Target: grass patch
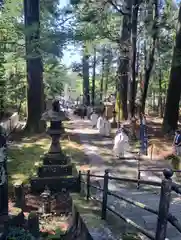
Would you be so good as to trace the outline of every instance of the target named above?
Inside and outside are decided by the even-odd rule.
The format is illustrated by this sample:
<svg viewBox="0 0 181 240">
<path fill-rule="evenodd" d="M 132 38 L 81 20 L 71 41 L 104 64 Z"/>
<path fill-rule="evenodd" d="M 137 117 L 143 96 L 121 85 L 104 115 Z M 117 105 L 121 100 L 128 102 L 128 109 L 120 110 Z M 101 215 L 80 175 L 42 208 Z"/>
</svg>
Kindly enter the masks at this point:
<svg viewBox="0 0 181 240">
<path fill-rule="evenodd" d="M 30 177 L 36 175 L 37 170 L 38 166 L 42 164 L 40 159 L 40 155 L 42 155 L 48 151 L 50 145 L 51 139 L 47 135 L 43 134 L 44 135 L 39 135 L 29 136 L 18 140 L 9 147 L 8 158 L 8 165 L 7 163 L 8 170 L 9 182 L 9 186 L 10 192 L 14 183 L 20 182 L 27 183 Z M 73 164 L 80 170 L 80 167 L 85 165 L 85 155 L 82 147 L 78 142 L 74 141 L 76 139 L 69 139 L 65 136 L 63 140 L 61 140 L 61 144 L 62 148 L 66 155 L 70 156 Z"/>
<path fill-rule="evenodd" d="M 27 183 L 28 179 L 36 173 L 36 170 L 40 163 L 41 163 L 40 159 L 40 155 L 41 155 L 48 150 L 50 144 L 50 140 L 48 137 L 44 136 L 32 136 L 27 138 L 23 138 L 22 141 L 12 145 L 9 149 L 8 156 L 8 165 L 7 163 L 8 170 L 9 182 L 9 186 L 17 182 L 22 182 Z"/>
</svg>

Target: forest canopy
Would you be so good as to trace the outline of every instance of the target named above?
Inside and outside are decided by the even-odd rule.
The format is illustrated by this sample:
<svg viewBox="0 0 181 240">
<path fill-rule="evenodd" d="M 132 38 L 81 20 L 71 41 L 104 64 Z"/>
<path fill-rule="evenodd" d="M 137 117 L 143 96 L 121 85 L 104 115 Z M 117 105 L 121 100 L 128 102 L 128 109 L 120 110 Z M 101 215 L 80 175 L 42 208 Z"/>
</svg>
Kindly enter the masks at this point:
<svg viewBox="0 0 181 240">
<path fill-rule="evenodd" d="M 0 23 L 0 46 L 1 50 L 0 65 L 0 118 L 5 113 L 5 109 L 12 108 L 20 108 L 22 114 L 27 115 L 27 128 L 36 131 L 40 128 L 41 115 L 45 108 L 45 101 L 47 97 L 61 94 L 65 83 L 72 81 L 70 71 L 77 72 L 77 81 L 82 80 L 82 94 L 84 98 L 84 103 L 93 105 L 104 100 L 111 94 L 115 94 L 120 117 L 122 120 L 131 119 L 138 111 L 143 113 L 156 111 L 163 119 L 163 128 L 166 133 L 176 129 L 179 117 L 179 108 L 181 89 L 181 83 L 180 79 L 181 73 L 180 59 L 181 37 L 180 27 L 181 15 L 180 4 L 170 0 L 159 1 L 155 0 L 133 0 L 129 1 L 123 0 L 72 0 L 64 6 L 57 0 L 25 0 L 19 1 L 5 0 L 1 2 Z M 80 50 L 80 59 L 76 62 L 71 62 L 71 69 L 67 69 L 67 63 L 63 63 L 63 54 L 69 45 Z"/>
</svg>

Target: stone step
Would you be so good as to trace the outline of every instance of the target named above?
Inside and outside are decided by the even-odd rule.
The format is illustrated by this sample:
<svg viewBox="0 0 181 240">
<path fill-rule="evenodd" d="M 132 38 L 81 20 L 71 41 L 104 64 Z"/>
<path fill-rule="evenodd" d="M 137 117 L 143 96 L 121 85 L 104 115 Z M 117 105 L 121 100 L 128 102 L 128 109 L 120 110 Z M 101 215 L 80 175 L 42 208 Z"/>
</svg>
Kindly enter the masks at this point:
<svg viewBox="0 0 181 240">
<path fill-rule="evenodd" d="M 69 165 L 44 165 L 38 168 L 38 177 L 50 177 L 55 176 L 53 177 L 60 176 L 65 176 L 72 175 L 72 164 L 67 164 Z"/>
<path fill-rule="evenodd" d="M 68 177 L 48 177 L 42 178 L 36 177 L 38 178 L 33 178 L 30 180 L 31 188 L 32 193 L 39 193 L 44 191 L 46 186 L 52 191 L 59 192 L 63 190 L 61 189 L 65 189 L 73 192 L 77 192 L 78 190 L 79 185 L 78 184 L 78 177 L 70 176 L 66 176 Z"/>
</svg>

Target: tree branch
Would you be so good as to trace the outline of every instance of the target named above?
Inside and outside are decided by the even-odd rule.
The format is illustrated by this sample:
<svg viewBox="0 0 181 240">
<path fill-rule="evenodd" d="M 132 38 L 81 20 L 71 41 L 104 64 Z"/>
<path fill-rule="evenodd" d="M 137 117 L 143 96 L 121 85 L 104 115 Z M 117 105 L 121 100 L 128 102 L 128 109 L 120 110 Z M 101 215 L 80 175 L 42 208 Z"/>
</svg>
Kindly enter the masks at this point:
<svg viewBox="0 0 181 240">
<path fill-rule="evenodd" d="M 108 0 L 108 4 L 109 2 L 114 8 L 114 9 L 123 15 L 128 15 L 128 17 L 131 13 L 130 12 L 126 12 L 122 10 L 124 9 L 119 8 L 114 1 L 115 0 Z"/>
</svg>

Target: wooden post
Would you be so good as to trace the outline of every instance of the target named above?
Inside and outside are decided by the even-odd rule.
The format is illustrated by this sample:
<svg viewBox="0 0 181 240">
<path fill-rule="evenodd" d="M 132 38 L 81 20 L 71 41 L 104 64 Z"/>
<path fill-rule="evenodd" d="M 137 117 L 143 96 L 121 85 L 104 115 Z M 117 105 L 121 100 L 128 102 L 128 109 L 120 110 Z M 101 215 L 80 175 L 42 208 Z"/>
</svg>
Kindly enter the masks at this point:
<svg viewBox="0 0 181 240">
<path fill-rule="evenodd" d="M 107 202 L 108 188 L 108 182 L 109 174 L 108 170 L 105 170 L 104 179 L 103 194 L 102 209 L 101 217 L 104 221 L 106 218 Z"/>
<path fill-rule="evenodd" d="M 90 196 L 90 170 L 88 170 L 87 173 L 87 197 L 86 195 L 87 198 L 87 202 L 89 200 Z"/>
<path fill-rule="evenodd" d="M 23 184 L 15 184 L 14 187 L 14 194 L 15 198 L 16 206 L 22 209 L 24 209 L 25 203 L 25 198 L 24 193 Z"/>
<path fill-rule="evenodd" d="M 173 176 L 173 171 L 170 169 L 164 169 L 163 173 L 165 178 L 162 180 L 160 198 L 159 209 L 157 223 L 156 233 L 155 240 L 165 240 L 166 236 L 167 228 L 167 221 L 169 213 L 170 200 L 171 196 L 172 181 L 171 177 Z"/>
<path fill-rule="evenodd" d="M 141 188 L 140 187 L 140 180 L 141 176 L 140 165 L 140 158 L 136 161 L 138 161 L 137 166 L 137 171 L 138 169 L 137 175 L 138 173 L 137 178 L 137 189 Z"/>
</svg>

